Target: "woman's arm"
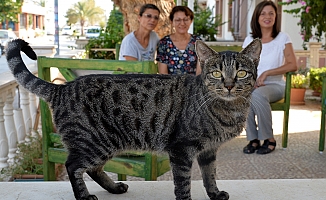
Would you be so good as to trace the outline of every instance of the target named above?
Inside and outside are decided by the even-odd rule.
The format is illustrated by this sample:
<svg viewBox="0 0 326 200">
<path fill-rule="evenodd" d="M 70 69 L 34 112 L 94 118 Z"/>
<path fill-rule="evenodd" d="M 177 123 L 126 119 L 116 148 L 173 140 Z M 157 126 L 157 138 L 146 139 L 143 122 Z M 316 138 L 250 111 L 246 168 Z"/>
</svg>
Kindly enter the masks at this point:
<svg viewBox="0 0 326 200">
<path fill-rule="evenodd" d="M 136 61 L 138 61 L 138 59 L 134 57 L 128 56 L 124 56 L 125 60 Z"/>
<path fill-rule="evenodd" d="M 161 63 L 162 62 L 158 62 L 158 68 L 159 74 L 168 74 L 168 68 L 167 64 Z"/>
</svg>

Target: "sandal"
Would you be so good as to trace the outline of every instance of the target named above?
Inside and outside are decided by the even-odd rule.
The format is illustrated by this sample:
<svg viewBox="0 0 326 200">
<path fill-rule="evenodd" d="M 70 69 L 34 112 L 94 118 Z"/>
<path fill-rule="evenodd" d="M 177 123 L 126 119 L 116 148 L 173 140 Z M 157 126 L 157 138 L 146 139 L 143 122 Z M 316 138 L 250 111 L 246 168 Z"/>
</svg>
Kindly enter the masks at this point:
<svg viewBox="0 0 326 200">
<path fill-rule="evenodd" d="M 266 154 L 270 153 L 275 150 L 276 146 L 276 140 L 275 142 L 271 142 L 267 139 L 266 139 L 261 147 L 257 152 L 257 154 Z M 272 149 L 268 148 L 269 146 L 273 146 L 274 148 Z"/>
<path fill-rule="evenodd" d="M 261 145 L 260 146 L 260 141 L 257 139 L 253 139 L 255 140 L 251 140 L 248 145 L 243 148 L 243 153 L 247 154 L 251 154 L 255 152 L 256 150 L 260 149 Z M 253 146 L 253 144 L 258 144 L 255 146 Z"/>
</svg>

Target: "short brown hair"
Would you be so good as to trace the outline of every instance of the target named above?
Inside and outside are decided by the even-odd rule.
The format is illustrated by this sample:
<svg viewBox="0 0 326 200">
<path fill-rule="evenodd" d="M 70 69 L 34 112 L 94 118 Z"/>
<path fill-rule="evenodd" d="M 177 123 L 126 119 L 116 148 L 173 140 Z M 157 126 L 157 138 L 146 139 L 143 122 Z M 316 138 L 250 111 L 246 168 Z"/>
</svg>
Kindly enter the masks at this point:
<svg viewBox="0 0 326 200">
<path fill-rule="evenodd" d="M 186 16 L 189 16 L 192 21 L 194 19 L 194 15 L 193 11 L 186 6 L 175 6 L 170 13 L 169 18 L 172 22 L 174 18 L 174 14 L 177 12 L 184 12 Z"/>
<path fill-rule="evenodd" d="M 139 15 L 140 16 L 142 16 L 144 12 L 148 9 L 150 9 L 157 10 L 159 13 L 160 15 L 160 10 L 159 9 L 156 5 L 152 4 L 145 4 L 140 8 Z"/>
<path fill-rule="evenodd" d="M 275 22 L 273 26 L 272 37 L 275 38 L 278 34 L 280 32 L 280 28 L 279 24 L 278 19 L 277 7 L 274 2 L 269 0 L 265 0 L 265 1 L 260 2 L 256 7 L 253 14 L 251 21 L 251 28 L 252 32 L 251 33 L 253 38 L 262 38 L 262 34 L 260 25 L 258 21 L 259 19 L 259 17 L 262 11 L 265 6 L 271 6 L 274 8 L 276 16 L 275 18 Z"/>
</svg>

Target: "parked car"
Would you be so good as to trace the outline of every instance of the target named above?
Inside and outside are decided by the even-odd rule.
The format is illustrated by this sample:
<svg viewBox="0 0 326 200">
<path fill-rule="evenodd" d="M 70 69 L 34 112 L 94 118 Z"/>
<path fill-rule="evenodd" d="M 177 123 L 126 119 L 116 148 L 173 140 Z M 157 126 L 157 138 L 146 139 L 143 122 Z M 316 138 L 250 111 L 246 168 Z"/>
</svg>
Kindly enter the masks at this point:
<svg viewBox="0 0 326 200">
<path fill-rule="evenodd" d="M 85 35 L 86 37 L 86 39 L 95 38 L 99 37 L 101 31 L 101 27 L 94 26 L 96 27 L 87 27 L 87 31 Z"/>
<path fill-rule="evenodd" d="M 5 54 L 5 50 L 7 46 L 9 41 L 13 39 L 16 39 L 17 38 L 16 34 L 12 31 L 10 30 L 0 29 L 0 42 L 1 54 Z"/>
<path fill-rule="evenodd" d="M 73 35 L 73 31 L 70 26 L 64 26 L 66 27 L 62 28 L 61 34 L 64 35 Z"/>
</svg>

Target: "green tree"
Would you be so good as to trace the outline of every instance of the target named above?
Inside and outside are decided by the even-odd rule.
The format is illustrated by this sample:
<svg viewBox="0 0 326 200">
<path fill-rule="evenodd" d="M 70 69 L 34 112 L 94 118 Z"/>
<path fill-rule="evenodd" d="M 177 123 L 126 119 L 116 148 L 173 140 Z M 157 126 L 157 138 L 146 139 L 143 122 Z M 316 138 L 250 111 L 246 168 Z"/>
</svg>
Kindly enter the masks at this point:
<svg viewBox="0 0 326 200">
<path fill-rule="evenodd" d="M 99 19 L 103 18 L 104 12 L 104 10 L 100 7 L 95 5 L 95 0 L 84 0 L 73 4 L 72 8 L 69 8 L 67 12 L 65 17 L 68 18 L 68 24 L 74 24 L 78 22 L 79 21 L 81 28 L 81 34 L 84 35 L 84 26 L 86 22 L 93 24 L 95 20 L 99 20 Z"/>
<path fill-rule="evenodd" d="M 4 22 L 6 20 L 16 22 L 18 22 L 18 14 L 22 13 L 21 12 L 22 2 L 24 1 L 18 0 L 15 1 L 11 0 L 0 0 L 0 22 Z"/>
<path fill-rule="evenodd" d="M 281 5 L 285 6 L 293 4 L 298 6 L 297 8 L 289 9 L 284 8 L 284 12 L 292 14 L 294 17 L 301 18 L 297 24 L 301 27 L 300 33 L 302 37 L 303 41 L 303 48 L 307 50 L 306 44 L 310 39 L 314 39 L 320 42 L 326 37 L 326 0 L 288 0 L 278 3 Z M 324 43 L 324 49 L 326 46 Z"/>
<path fill-rule="evenodd" d="M 115 55 L 111 52 L 107 51 L 90 51 L 91 48 L 115 48 L 117 44 L 121 43 L 122 40 L 124 36 L 123 23 L 123 15 L 115 5 L 113 9 L 110 14 L 110 15 L 105 31 L 101 33 L 99 37 L 90 39 L 89 43 L 87 44 L 85 48 L 89 55 L 89 58 L 100 59 L 115 59 Z"/>
<path fill-rule="evenodd" d="M 217 34 L 218 26 L 220 26 L 224 24 L 226 22 L 222 22 L 221 16 L 219 15 L 218 15 L 214 17 L 213 14 L 212 10 L 214 9 L 214 6 L 211 10 L 209 7 L 203 8 L 201 8 L 198 4 L 198 0 L 196 0 L 194 4 L 194 34 L 195 34 L 204 38 L 203 39 L 210 41 L 216 41 L 214 35 Z"/>
</svg>

